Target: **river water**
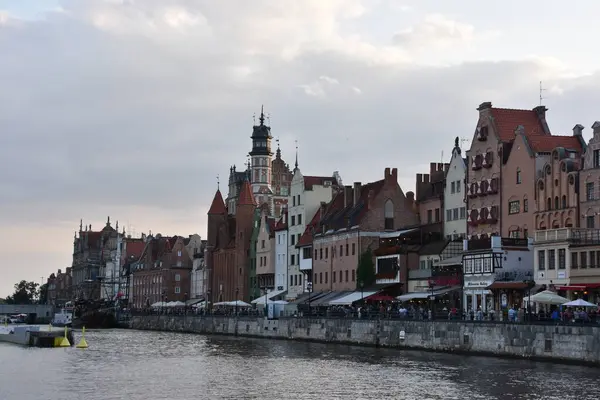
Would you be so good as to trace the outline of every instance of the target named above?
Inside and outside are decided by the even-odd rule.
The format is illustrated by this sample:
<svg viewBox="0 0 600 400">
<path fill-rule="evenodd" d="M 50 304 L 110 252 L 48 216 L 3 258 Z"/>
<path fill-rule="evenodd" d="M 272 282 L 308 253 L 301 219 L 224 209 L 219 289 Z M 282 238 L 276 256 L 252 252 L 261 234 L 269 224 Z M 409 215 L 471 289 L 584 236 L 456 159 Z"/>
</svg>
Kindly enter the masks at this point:
<svg viewBox="0 0 600 400">
<path fill-rule="evenodd" d="M 600 370 L 592 368 L 489 358 L 308 343 L 169 333 L 120 330 L 87 332 L 89 349 L 38 349 L 0 343 L 0 400 L 122 400 L 271 399 L 276 400 L 331 399 L 600 399 Z"/>
</svg>

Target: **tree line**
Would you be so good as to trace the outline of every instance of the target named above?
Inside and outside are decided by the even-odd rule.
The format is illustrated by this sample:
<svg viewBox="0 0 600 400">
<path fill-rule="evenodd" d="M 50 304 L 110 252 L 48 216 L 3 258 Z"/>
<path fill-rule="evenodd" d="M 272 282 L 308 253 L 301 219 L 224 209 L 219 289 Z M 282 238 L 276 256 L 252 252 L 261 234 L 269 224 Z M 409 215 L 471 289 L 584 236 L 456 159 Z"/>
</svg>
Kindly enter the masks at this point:
<svg viewBox="0 0 600 400">
<path fill-rule="evenodd" d="M 40 285 L 34 282 L 22 280 L 14 285 L 14 291 L 12 295 L 6 297 L 3 301 L 7 304 L 45 304 L 47 301 L 47 284 Z"/>
</svg>

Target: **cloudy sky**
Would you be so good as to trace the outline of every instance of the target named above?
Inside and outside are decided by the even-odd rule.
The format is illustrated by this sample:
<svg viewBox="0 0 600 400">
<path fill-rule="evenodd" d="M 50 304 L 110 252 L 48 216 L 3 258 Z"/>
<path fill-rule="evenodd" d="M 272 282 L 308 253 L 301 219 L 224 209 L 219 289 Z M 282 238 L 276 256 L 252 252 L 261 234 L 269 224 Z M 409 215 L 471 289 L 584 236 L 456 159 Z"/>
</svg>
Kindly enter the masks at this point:
<svg viewBox="0 0 600 400">
<path fill-rule="evenodd" d="M 597 1 L 578 1 L 576 9 L 559 0 L 484 2 L 479 1 L 323 0 L 0 0 L 0 247 L 1 263 L 0 296 L 10 294 L 13 283 L 21 279 L 40 281 L 54 271 L 70 266 L 73 234 L 81 218 L 95 229 L 103 226 L 108 215 L 134 233 L 151 231 L 166 234 L 206 233 L 206 213 L 216 187 L 217 174 L 224 180 L 232 163 L 242 167 L 249 149 L 253 117 L 263 103 L 287 161 L 293 164 L 294 140 L 298 140 L 302 172 L 323 175 L 338 169 L 346 183 L 381 179 L 385 166 L 398 167 L 403 190 L 414 190 L 414 173 L 428 170 L 429 161 L 448 160 L 455 136 L 471 139 L 477 118 L 476 107 L 485 100 L 502 107 L 531 108 L 539 104 L 539 80 L 543 81 L 549 124 L 554 133 L 569 134 L 576 123 L 584 124 L 589 139 L 592 123 L 599 118 L 600 83 L 595 39 L 600 36 Z"/>
</svg>

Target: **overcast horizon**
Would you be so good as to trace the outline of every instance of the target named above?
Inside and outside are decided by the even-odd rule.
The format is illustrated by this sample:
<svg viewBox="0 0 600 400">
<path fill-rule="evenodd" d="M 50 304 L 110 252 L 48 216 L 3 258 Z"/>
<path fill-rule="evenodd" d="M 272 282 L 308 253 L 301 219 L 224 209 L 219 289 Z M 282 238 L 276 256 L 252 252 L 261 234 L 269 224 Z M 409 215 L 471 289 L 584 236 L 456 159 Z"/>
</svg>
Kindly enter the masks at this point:
<svg viewBox="0 0 600 400">
<path fill-rule="evenodd" d="M 455 137 L 463 138 L 467 148 L 474 133 L 480 102 L 491 101 L 495 107 L 532 109 L 540 104 L 540 80 L 551 133 L 570 135 L 575 124 L 585 125 L 584 138 L 589 141 L 593 121 L 600 120 L 598 58 L 593 49 L 600 30 L 595 18 L 599 3 L 581 0 L 576 8 L 556 0 L 500 3 L 474 1 L 310 0 L 195 0 L 0 0 L 0 164 L 0 202 L 2 271 L 0 298 L 12 293 L 14 284 L 22 279 L 38 282 L 52 273 L 71 265 L 73 237 L 81 219 L 95 230 L 103 227 L 108 216 L 131 234 L 152 233 L 206 236 L 206 214 L 216 189 L 218 176 L 225 196 L 230 165 L 244 169 L 254 117 L 264 103 L 274 138 L 279 140 L 284 158 L 293 167 L 296 139 L 299 147 L 299 166 L 305 175 L 329 175 L 338 170 L 345 184 L 380 180 L 386 167 L 397 168 L 403 192 L 414 191 L 416 173 L 428 173 L 430 162 L 449 162 Z"/>
</svg>

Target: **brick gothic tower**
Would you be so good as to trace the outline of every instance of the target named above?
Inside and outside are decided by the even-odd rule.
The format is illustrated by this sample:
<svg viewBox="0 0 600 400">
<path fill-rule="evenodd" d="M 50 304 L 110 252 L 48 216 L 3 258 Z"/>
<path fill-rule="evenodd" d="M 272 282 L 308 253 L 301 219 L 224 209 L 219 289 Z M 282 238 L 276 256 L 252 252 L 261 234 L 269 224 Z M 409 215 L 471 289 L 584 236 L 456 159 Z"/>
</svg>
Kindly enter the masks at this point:
<svg viewBox="0 0 600 400">
<path fill-rule="evenodd" d="M 207 230 L 207 241 L 205 267 L 208 272 L 207 290 L 214 290 L 213 283 L 214 259 L 214 252 L 219 245 L 224 246 L 224 244 L 219 242 L 219 237 L 221 232 L 221 228 L 226 224 L 227 213 L 221 192 L 218 188 L 208 213 Z M 213 302 L 217 294 L 213 291 L 208 297 L 209 301 Z"/>
<path fill-rule="evenodd" d="M 237 206 L 236 219 L 236 246 L 235 250 L 236 268 L 235 274 L 237 274 L 236 282 L 236 289 L 240 289 L 237 300 L 243 299 L 248 300 L 249 296 L 249 267 L 250 257 L 249 259 L 251 239 L 253 228 L 254 213 L 256 208 L 256 204 L 251 189 L 249 180 L 245 180 L 242 185 Z"/>
</svg>

